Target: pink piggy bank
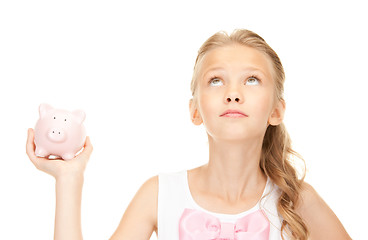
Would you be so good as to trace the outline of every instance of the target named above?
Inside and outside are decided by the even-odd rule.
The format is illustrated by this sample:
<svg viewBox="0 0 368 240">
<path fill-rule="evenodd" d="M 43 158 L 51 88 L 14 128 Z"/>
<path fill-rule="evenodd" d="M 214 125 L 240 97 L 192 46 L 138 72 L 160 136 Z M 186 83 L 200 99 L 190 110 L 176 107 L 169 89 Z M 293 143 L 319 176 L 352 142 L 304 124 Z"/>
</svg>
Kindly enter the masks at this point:
<svg viewBox="0 0 368 240">
<path fill-rule="evenodd" d="M 86 131 L 83 122 L 86 116 L 84 112 L 80 110 L 70 112 L 65 110 L 55 109 L 47 104 L 41 104 L 39 107 L 39 113 L 40 117 L 35 126 L 35 136 L 34 140 L 36 147 L 35 153 L 37 156 L 44 157 L 51 155 L 55 155 L 67 160 L 74 158 L 76 154 L 81 150 L 84 145 L 86 138 Z"/>
</svg>

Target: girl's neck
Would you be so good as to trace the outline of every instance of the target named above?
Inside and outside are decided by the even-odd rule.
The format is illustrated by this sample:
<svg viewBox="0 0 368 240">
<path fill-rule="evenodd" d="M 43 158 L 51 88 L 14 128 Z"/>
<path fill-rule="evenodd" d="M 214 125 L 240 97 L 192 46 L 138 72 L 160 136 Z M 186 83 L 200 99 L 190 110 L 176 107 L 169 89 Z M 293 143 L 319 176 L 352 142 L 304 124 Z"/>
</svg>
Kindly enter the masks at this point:
<svg viewBox="0 0 368 240">
<path fill-rule="evenodd" d="M 209 191 L 215 193 L 220 194 L 221 197 L 230 201 L 236 201 L 247 196 L 248 192 L 252 192 L 263 186 L 267 180 L 267 178 L 262 172 L 259 166 L 262 144 L 263 139 L 247 141 L 237 141 L 235 142 L 214 140 L 209 136 L 209 160 L 208 164 L 203 166 L 201 173 L 204 183 L 205 181 Z"/>
</svg>

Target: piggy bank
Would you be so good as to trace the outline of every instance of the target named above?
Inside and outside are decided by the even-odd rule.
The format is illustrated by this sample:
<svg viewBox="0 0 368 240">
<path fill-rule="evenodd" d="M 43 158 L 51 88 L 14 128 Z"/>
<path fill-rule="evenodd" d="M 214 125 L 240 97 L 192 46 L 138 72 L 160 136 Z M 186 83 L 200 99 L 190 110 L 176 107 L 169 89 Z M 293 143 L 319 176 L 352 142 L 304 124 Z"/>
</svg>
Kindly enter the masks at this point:
<svg viewBox="0 0 368 240">
<path fill-rule="evenodd" d="M 41 104 L 39 107 L 39 119 L 36 124 L 34 141 L 36 146 L 35 154 L 40 157 L 45 157 L 51 155 L 58 156 L 65 160 L 69 160 L 75 157 L 76 153 L 80 151 L 84 145 L 86 138 L 86 131 L 83 125 L 86 116 L 84 112 L 80 110 L 76 110 L 72 112 L 60 109 L 56 109 L 47 104 Z"/>
</svg>

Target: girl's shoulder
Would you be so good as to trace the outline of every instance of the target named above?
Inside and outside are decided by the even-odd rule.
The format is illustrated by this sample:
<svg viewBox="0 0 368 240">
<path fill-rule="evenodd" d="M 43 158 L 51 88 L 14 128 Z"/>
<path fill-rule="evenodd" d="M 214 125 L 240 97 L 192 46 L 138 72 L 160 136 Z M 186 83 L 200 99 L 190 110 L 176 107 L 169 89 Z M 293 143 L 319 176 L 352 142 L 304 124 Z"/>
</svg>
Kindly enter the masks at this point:
<svg viewBox="0 0 368 240">
<path fill-rule="evenodd" d="M 311 239 L 351 239 L 347 233 L 343 226 L 337 217 L 327 204 L 312 186 L 308 183 L 304 182 L 302 186 L 302 190 L 300 196 L 300 200 L 296 208 L 297 213 L 300 215 L 306 224 L 311 234 Z"/>
<path fill-rule="evenodd" d="M 329 206 L 324 202 L 324 201 L 320 195 L 318 193 L 313 187 L 313 186 L 308 183 L 304 181 L 302 185 L 302 188 L 300 194 L 300 199 L 296 208 L 299 213 L 302 214 L 306 214 L 310 211 L 312 211 L 319 208 L 325 208 Z"/>
<path fill-rule="evenodd" d="M 297 205 L 296 208 L 297 213 L 303 217 L 303 219 L 308 220 L 310 215 L 314 215 L 318 210 L 324 209 L 324 210 L 328 207 L 326 203 L 324 202 L 322 198 L 313 187 L 313 186 L 308 183 L 304 181 L 302 185 L 302 188 L 300 194 L 299 200 Z"/>
<path fill-rule="evenodd" d="M 148 239 L 152 236 L 152 231 L 157 231 L 157 207 L 158 185 L 158 176 L 153 176 L 144 182 L 138 190 L 125 211 L 118 227 L 113 235 L 110 239 Z M 135 227 L 139 225 L 139 228 Z"/>
</svg>

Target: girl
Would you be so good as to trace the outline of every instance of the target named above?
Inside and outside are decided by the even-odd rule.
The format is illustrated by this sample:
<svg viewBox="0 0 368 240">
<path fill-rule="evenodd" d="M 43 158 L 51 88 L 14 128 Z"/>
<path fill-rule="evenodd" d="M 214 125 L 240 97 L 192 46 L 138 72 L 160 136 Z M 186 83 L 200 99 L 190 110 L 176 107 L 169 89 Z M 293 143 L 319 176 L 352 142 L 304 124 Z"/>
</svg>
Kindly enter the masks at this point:
<svg viewBox="0 0 368 240">
<path fill-rule="evenodd" d="M 229 36 L 221 31 L 208 39 L 201 47 L 196 60 L 191 84 L 192 98 L 189 103 L 191 120 L 196 125 L 205 125 L 209 143 L 209 160 L 207 164 L 190 170 L 158 175 L 147 180 L 138 191 L 126 210 L 117 229 L 110 239 L 114 240 L 137 239 L 148 240 L 155 230 L 159 240 L 259 239 L 350 239 L 343 226 L 332 211 L 311 186 L 304 181 L 304 175 L 299 177 L 291 162 L 292 155 L 299 155 L 291 147 L 289 136 L 283 123 L 285 104 L 283 97 L 284 71 L 278 56 L 260 36 L 248 30 L 236 30 Z M 92 151 L 91 140 L 87 137 L 83 152 L 70 161 L 52 160 L 36 157 L 34 151 L 34 130 L 28 129 L 27 154 L 37 168 L 56 177 L 56 198 L 55 239 L 82 239 L 80 214 L 81 210 L 81 194 L 83 183 L 83 174 Z"/>
</svg>

